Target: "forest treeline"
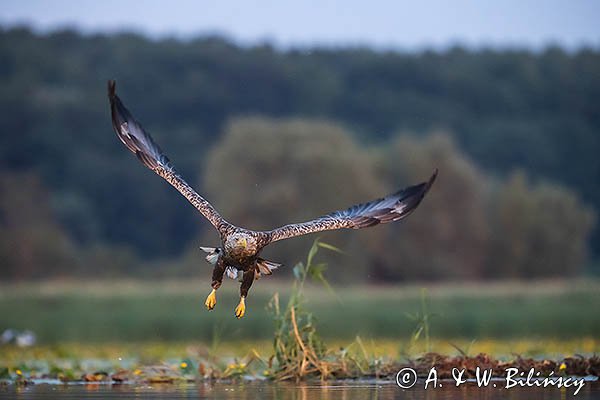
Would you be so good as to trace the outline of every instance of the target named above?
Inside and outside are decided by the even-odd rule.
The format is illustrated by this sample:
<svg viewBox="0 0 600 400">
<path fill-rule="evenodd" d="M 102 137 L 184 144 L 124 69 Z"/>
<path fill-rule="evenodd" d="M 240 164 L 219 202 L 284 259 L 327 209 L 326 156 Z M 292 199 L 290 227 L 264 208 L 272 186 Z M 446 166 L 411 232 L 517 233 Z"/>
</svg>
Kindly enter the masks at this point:
<svg viewBox="0 0 600 400">
<path fill-rule="evenodd" d="M 332 262 L 332 272 L 347 280 L 390 280 L 559 276 L 577 274 L 583 269 L 588 249 L 597 258 L 600 247 L 594 212 L 600 205 L 600 60 L 600 51 L 583 49 L 571 54 L 553 46 L 537 53 L 524 50 L 468 50 L 461 48 L 411 53 L 373 51 L 365 48 L 277 50 L 267 44 L 244 48 L 220 37 L 204 37 L 188 41 L 148 39 L 136 34 L 83 35 L 71 30 L 38 35 L 25 28 L 0 29 L 0 238 L 1 278 L 23 278 L 78 274 L 195 274 L 202 261 L 197 246 L 218 244 L 211 228 L 172 188 L 144 168 L 118 142 L 111 130 L 106 94 L 106 79 L 117 79 L 119 93 L 187 179 L 220 208 L 228 220 L 254 228 L 267 228 L 308 218 L 381 195 L 427 178 L 436 166 L 440 171 L 439 181 L 419 210 L 403 223 L 357 232 L 326 233 L 323 238 L 344 248 L 349 254 Z M 312 237 L 279 244 L 266 252 L 271 259 L 292 263 L 300 259 Z"/>
</svg>

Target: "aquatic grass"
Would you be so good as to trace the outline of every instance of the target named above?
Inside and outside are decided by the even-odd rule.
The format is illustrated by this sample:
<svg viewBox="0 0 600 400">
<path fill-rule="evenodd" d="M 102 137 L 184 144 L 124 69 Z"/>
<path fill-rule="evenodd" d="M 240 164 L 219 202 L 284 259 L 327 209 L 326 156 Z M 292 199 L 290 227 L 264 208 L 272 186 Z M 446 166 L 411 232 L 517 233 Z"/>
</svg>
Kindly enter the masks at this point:
<svg viewBox="0 0 600 400">
<path fill-rule="evenodd" d="M 316 330 L 316 322 L 313 314 L 306 310 L 304 302 L 304 289 L 305 281 L 309 278 L 322 284 L 332 294 L 333 290 L 325 278 L 324 273 L 327 267 L 326 263 L 315 263 L 314 260 L 320 248 L 342 253 L 338 248 L 315 239 L 309 251 L 305 263 L 300 262 L 293 267 L 294 281 L 290 297 L 285 309 L 281 310 L 278 292 L 274 295 L 270 303 L 270 307 L 275 321 L 274 343 L 274 364 L 269 375 L 279 380 L 293 379 L 297 381 L 308 375 L 318 375 L 325 380 L 330 374 L 331 367 L 327 358 L 325 345 Z"/>
<path fill-rule="evenodd" d="M 426 352 L 431 352 L 430 333 L 430 320 L 439 314 L 429 312 L 427 292 L 427 288 L 421 288 L 421 297 L 420 310 L 414 313 L 406 312 L 405 314 L 409 319 L 415 323 L 415 327 L 410 337 L 410 340 L 406 348 L 401 350 L 401 354 L 402 354 L 408 357 L 415 344 L 420 340 L 422 333 L 424 338 Z"/>
<path fill-rule="evenodd" d="M 294 282 L 290 297 L 285 308 L 281 308 L 278 292 L 273 297 L 269 306 L 274 318 L 275 324 L 273 347 L 274 354 L 267 375 L 273 379 L 298 381 L 312 377 L 317 377 L 323 380 L 335 378 L 379 377 L 381 375 L 389 375 L 394 369 L 395 362 L 368 354 L 362 339 L 358 336 L 348 346 L 333 350 L 327 347 L 317 331 L 316 319 L 306 306 L 304 288 L 308 279 L 320 283 L 334 296 L 341 301 L 323 275 L 328 265 L 314 261 L 320 249 L 343 253 L 340 249 L 316 239 L 309 250 L 305 263 L 299 262 L 294 268 Z"/>
<path fill-rule="evenodd" d="M 378 377 L 382 374 L 387 375 L 393 368 L 394 363 L 387 359 L 367 354 L 367 351 L 360 336 L 356 336 L 355 340 L 346 347 L 335 351 L 328 349 L 318 334 L 313 314 L 306 309 L 304 301 L 304 286 L 308 277 L 320 283 L 341 302 L 324 276 L 327 264 L 313 262 L 320 247 L 341 253 L 340 249 L 316 239 L 308 253 L 306 263 L 298 263 L 294 268 L 294 282 L 291 296 L 284 311 L 281 311 L 278 292 L 273 296 L 270 305 L 275 321 L 274 349 L 275 367 L 268 374 L 278 380 L 293 379 L 297 381 L 314 375 L 324 380 L 333 377 L 344 378 L 367 377 Z M 416 324 L 408 348 L 412 349 L 423 333 L 427 353 L 431 353 L 429 320 L 437 314 L 428 312 L 426 289 L 421 289 L 421 310 L 413 314 L 406 313 Z"/>
</svg>

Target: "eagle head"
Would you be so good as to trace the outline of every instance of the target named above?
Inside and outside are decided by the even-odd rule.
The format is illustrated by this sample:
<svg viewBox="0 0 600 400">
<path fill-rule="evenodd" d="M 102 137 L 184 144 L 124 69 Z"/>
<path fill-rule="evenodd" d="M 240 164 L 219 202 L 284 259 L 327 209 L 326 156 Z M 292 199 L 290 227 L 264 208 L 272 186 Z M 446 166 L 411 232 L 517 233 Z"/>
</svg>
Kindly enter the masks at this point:
<svg viewBox="0 0 600 400">
<path fill-rule="evenodd" d="M 224 244 L 225 246 L 225 250 L 230 254 L 234 256 L 242 256 L 242 257 L 255 255 L 257 251 L 257 243 L 256 239 L 251 235 L 244 233 L 240 232 L 236 232 L 228 236 Z"/>
</svg>

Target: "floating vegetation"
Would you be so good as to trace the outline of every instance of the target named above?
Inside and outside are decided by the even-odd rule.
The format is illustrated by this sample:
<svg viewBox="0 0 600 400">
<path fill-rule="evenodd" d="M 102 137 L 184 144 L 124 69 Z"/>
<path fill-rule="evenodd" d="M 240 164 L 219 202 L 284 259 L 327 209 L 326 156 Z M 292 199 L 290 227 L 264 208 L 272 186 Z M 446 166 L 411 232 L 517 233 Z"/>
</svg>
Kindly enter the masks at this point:
<svg viewBox="0 0 600 400">
<path fill-rule="evenodd" d="M 438 353 L 426 353 L 418 357 L 402 362 L 370 356 L 360 347 L 361 340 L 357 339 L 350 347 L 333 352 L 328 350 L 320 355 L 307 347 L 303 350 L 299 343 L 300 351 L 284 365 L 278 365 L 274 357 L 266 360 L 255 352 L 240 359 L 218 364 L 206 359 L 200 359 L 177 362 L 171 361 L 156 365 L 136 366 L 130 369 L 114 368 L 99 370 L 86 370 L 76 361 L 63 362 L 61 367 L 47 363 L 22 364 L 18 367 L 0 367 L 0 382 L 21 385 L 37 383 L 64 383 L 117 384 L 164 383 L 169 384 L 207 380 L 245 380 L 268 379 L 278 380 L 335 379 L 394 379 L 398 371 L 407 367 L 414 369 L 420 378 L 425 378 L 434 366 L 440 379 L 452 379 L 452 369 L 464 370 L 464 378 L 475 378 L 477 368 L 491 370 L 496 377 L 505 376 L 507 368 L 516 368 L 521 371 L 527 371 L 533 368 L 544 376 L 591 376 L 600 377 L 600 356 L 586 357 L 582 356 L 568 357 L 560 360 L 538 359 L 519 357 L 509 361 L 501 361 L 483 353 L 475 356 L 460 355 L 456 356 L 445 356 Z"/>
</svg>

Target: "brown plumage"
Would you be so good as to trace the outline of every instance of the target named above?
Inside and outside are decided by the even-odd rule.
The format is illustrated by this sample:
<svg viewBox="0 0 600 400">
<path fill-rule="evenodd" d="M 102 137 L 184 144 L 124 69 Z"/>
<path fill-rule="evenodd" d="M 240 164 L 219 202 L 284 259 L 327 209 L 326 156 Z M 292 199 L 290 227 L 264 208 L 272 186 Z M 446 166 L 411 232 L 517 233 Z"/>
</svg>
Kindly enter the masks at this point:
<svg viewBox="0 0 600 400">
<path fill-rule="evenodd" d="M 212 284 L 213 290 L 207 299 L 205 304 L 210 311 L 216 303 L 216 291 L 221 285 L 224 274 L 236 279 L 238 271 L 242 272 L 240 292 L 241 298 L 235 314 L 239 318 L 245 314 L 245 299 L 252 282 L 262 275 L 269 275 L 281 265 L 258 257 L 260 252 L 269 243 L 289 238 L 322 231 L 346 228 L 358 229 L 399 220 L 405 217 L 415 210 L 436 179 L 437 169 L 428 181 L 408 187 L 386 197 L 331 213 L 307 222 L 286 225 L 269 231 L 255 231 L 238 227 L 226 221 L 209 202 L 200 195 L 179 175 L 174 167 L 158 146 L 127 109 L 116 94 L 116 81 L 108 81 L 108 89 L 113 127 L 120 140 L 147 167 L 163 178 L 179 191 L 219 232 L 221 239 L 221 248 L 201 248 L 208 254 L 206 260 L 214 266 Z"/>
</svg>

